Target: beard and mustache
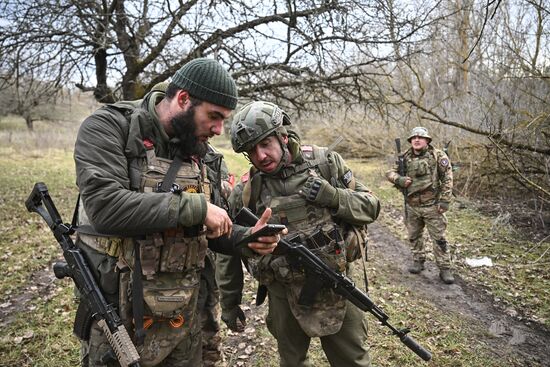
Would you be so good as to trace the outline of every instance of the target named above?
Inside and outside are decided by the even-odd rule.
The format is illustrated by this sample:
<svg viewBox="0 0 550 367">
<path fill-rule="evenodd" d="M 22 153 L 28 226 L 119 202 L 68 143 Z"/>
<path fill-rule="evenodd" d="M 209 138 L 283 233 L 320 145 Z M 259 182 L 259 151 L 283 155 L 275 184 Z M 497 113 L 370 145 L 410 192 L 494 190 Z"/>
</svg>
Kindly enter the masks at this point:
<svg viewBox="0 0 550 367">
<path fill-rule="evenodd" d="M 176 136 L 179 140 L 179 154 L 184 157 L 196 156 L 203 157 L 205 156 L 208 150 L 208 142 L 201 142 L 197 136 L 195 135 L 197 130 L 197 124 L 194 118 L 195 112 L 195 106 L 191 106 L 188 110 L 180 113 L 172 118 L 171 124 Z"/>
</svg>

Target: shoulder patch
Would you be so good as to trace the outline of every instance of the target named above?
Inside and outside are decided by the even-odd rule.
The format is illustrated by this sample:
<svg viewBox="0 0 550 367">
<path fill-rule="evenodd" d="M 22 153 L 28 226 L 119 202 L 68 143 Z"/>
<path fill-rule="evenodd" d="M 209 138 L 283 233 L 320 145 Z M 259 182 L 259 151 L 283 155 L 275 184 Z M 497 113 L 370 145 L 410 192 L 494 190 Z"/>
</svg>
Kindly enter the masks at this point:
<svg viewBox="0 0 550 367">
<path fill-rule="evenodd" d="M 309 160 L 313 160 L 315 157 L 313 146 L 309 145 L 302 145 L 301 148 L 302 155 L 305 159 Z"/>
<path fill-rule="evenodd" d="M 351 182 L 353 178 L 353 174 L 351 170 L 347 169 L 349 170 L 343 174 L 342 179 L 345 185 L 348 187 Z"/>
<path fill-rule="evenodd" d="M 449 160 L 446 158 L 442 158 L 439 162 L 439 164 L 443 167 L 447 167 L 449 164 Z"/>
<path fill-rule="evenodd" d="M 250 171 L 247 171 L 246 173 L 241 176 L 241 182 L 245 183 L 249 181 L 250 177 Z"/>
</svg>

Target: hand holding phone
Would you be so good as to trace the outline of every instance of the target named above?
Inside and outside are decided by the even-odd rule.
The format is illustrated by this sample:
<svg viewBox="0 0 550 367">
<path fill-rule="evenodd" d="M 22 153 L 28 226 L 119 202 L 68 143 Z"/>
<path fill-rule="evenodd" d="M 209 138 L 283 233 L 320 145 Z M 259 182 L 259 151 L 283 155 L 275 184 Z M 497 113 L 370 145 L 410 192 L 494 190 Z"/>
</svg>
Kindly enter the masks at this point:
<svg viewBox="0 0 550 367">
<path fill-rule="evenodd" d="M 255 242 L 259 237 L 266 236 L 271 236 L 279 233 L 287 227 L 285 225 L 277 224 L 266 224 L 266 225 L 250 235 L 245 238 L 239 242 L 239 245 L 247 244 L 251 242 Z"/>
</svg>

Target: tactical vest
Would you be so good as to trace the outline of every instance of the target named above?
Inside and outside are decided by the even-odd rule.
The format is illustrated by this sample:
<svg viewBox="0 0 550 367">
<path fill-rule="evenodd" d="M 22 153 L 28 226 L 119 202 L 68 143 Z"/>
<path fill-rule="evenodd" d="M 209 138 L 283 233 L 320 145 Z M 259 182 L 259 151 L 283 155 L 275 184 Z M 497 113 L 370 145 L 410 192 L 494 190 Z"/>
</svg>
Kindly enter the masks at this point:
<svg viewBox="0 0 550 367">
<path fill-rule="evenodd" d="M 408 201 L 409 205 L 417 206 L 420 205 L 431 205 L 435 202 L 439 186 L 439 182 L 437 168 L 437 160 L 435 156 L 435 150 L 429 146 L 427 150 L 422 156 L 414 156 L 411 151 L 406 157 L 407 176 L 412 177 L 412 183 L 408 188 Z"/>
</svg>

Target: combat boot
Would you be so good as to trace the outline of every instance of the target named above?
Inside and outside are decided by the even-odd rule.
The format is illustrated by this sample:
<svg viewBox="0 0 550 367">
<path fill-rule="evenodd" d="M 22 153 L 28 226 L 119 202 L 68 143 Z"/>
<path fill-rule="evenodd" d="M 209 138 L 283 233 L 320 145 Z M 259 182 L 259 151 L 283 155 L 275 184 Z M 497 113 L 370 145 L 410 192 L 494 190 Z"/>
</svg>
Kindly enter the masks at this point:
<svg viewBox="0 0 550 367">
<path fill-rule="evenodd" d="M 440 272 L 440 277 L 442 281 L 446 284 L 453 284 L 455 281 L 454 277 L 450 270 L 448 269 L 441 269 Z"/>
<path fill-rule="evenodd" d="M 424 265 L 424 261 L 416 260 L 414 260 L 412 265 L 408 268 L 408 271 L 413 274 L 417 274 L 421 272 L 421 271 L 425 269 Z"/>
</svg>

